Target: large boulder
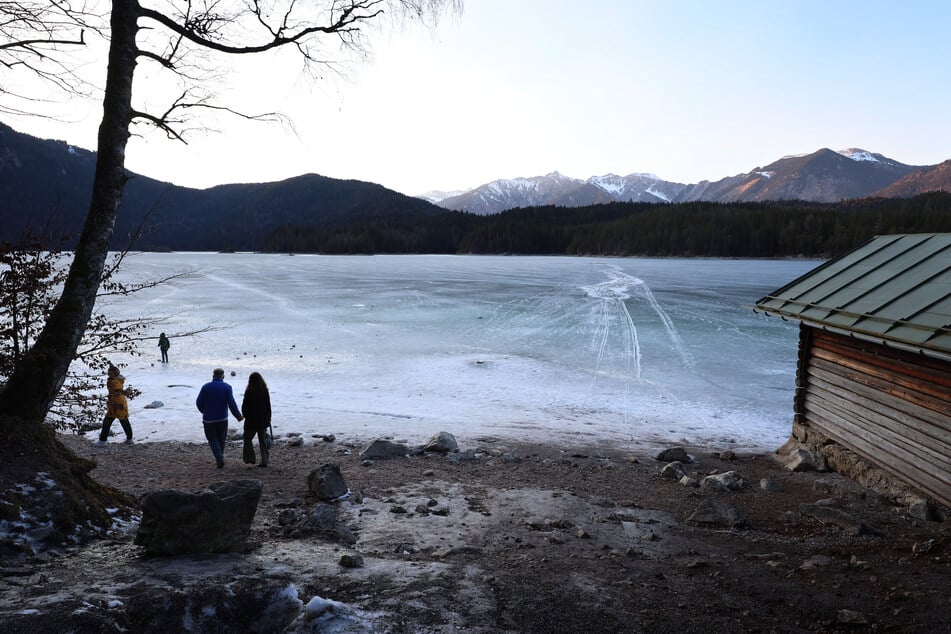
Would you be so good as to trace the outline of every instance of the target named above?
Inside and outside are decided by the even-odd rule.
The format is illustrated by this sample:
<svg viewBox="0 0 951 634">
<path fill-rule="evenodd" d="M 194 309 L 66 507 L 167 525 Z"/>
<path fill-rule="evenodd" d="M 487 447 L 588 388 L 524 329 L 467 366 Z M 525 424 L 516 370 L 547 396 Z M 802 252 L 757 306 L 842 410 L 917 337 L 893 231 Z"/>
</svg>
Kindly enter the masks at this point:
<svg viewBox="0 0 951 634">
<path fill-rule="evenodd" d="M 346 495 L 349 490 L 343 479 L 339 466 L 331 463 L 314 470 L 309 474 L 307 479 L 308 489 L 317 496 L 318 500 L 327 501 L 336 500 Z"/>
<path fill-rule="evenodd" d="M 211 484 L 204 492 L 188 493 L 171 490 L 156 491 L 146 494 L 142 501 L 142 519 L 133 543 L 154 554 L 173 555 L 192 553 L 219 553 L 245 550 L 252 523 L 264 486 L 257 480 L 233 480 Z"/>
</svg>

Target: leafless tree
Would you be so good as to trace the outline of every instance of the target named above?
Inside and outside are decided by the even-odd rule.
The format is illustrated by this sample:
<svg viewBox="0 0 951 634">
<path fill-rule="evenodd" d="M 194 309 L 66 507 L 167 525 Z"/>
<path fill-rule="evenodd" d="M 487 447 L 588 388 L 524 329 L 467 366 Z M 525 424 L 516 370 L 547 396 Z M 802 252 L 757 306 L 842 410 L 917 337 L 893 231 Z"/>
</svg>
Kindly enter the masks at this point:
<svg viewBox="0 0 951 634">
<path fill-rule="evenodd" d="M 194 113 L 211 108 L 240 114 L 240 104 L 218 104 L 202 89 L 202 69 L 245 55 L 266 55 L 276 64 L 289 64 L 288 52 L 301 62 L 304 71 L 316 75 L 336 62 L 338 53 L 361 52 L 367 44 L 367 28 L 387 17 L 425 22 L 462 6 L 458 0 L 0 0 L 0 86 L 13 86 L 11 74 L 31 73 L 47 83 L 69 90 L 84 90 L 85 75 L 71 65 L 78 49 L 83 49 L 94 35 L 108 40 L 108 55 L 97 65 L 105 71 L 102 117 L 97 139 L 97 160 L 89 210 L 61 295 L 31 350 L 16 363 L 0 395 L 0 427 L 7 438 L 0 445 L 0 462 L 17 461 L 16 444 L 57 446 L 42 423 L 64 379 L 91 316 L 102 276 L 123 189 L 128 178 L 123 163 L 132 124 L 141 121 L 158 127 L 172 138 L 183 139 L 182 130 Z M 154 64 L 172 74 L 182 88 L 161 112 L 134 105 L 136 71 L 140 63 Z M 22 103 L 29 95 L 0 87 L 0 99 L 15 101 L 14 111 L 24 110 Z M 86 516 L 85 506 L 103 507 L 101 501 L 77 499 L 74 516 Z M 69 474 L 61 474 L 62 478 L 77 477 L 74 464 Z"/>
</svg>

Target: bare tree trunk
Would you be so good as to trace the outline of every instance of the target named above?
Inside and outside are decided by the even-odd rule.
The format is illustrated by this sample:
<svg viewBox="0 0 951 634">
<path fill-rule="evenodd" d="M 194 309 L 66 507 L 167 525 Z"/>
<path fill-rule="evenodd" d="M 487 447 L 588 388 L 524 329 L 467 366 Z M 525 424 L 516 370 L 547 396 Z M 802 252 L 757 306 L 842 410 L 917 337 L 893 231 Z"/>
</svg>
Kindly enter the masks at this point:
<svg viewBox="0 0 951 634">
<path fill-rule="evenodd" d="M 114 227 L 123 188 L 127 179 L 124 167 L 124 159 L 133 112 L 131 105 L 133 78 L 137 57 L 136 38 L 139 10 L 138 0 L 112 0 L 111 39 L 102 121 L 99 129 L 97 162 L 90 208 L 62 294 L 35 344 L 14 370 L 0 396 L 0 414 L 27 422 L 42 422 L 64 381 L 93 309 Z"/>
</svg>

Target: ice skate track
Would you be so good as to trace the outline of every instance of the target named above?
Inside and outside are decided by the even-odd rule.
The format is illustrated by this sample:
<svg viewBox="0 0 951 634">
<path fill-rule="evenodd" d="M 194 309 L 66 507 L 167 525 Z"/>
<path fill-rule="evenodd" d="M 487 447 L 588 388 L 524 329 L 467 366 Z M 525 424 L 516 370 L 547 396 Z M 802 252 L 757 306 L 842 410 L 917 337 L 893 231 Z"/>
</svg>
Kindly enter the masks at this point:
<svg viewBox="0 0 951 634">
<path fill-rule="evenodd" d="M 632 347 L 632 355 L 635 359 L 637 376 L 640 377 L 640 359 L 641 355 L 637 335 L 637 330 L 626 302 L 635 294 L 646 302 L 657 315 L 664 327 L 673 349 L 685 365 L 691 366 L 695 363 L 687 350 L 672 320 L 657 300 L 649 287 L 644 280 L 627 274 L 617 265 L 604 270 L 608 280 L 583 289 L 591 298 L 618 302 L 621 315 L 629 334 Z"/>
</svg>

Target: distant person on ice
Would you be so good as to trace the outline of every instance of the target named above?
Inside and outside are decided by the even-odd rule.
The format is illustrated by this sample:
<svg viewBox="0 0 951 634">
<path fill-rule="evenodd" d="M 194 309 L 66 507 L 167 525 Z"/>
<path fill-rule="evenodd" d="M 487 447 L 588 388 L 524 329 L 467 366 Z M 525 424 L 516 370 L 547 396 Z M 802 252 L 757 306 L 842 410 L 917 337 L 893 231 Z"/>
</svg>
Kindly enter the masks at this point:
<svg viewBox="0 0 951 634">
<path fill-rule="evenodd" d="M 239 423 L 243 418 L 234 399 L 232 387 L 223 381 L 225 374 L 223 369 L 217 367 L 213 372 L 213 380 L 203 385 L 196 400 L 196 406 L 203 416 L 204 433 L 215 458 L 217 467 L 221 469 L 224 465 L 224 450 L 227 441 L 228 423 L 228 413 L 229 409 Z"/>
<path fill-rule="evenodd" d="M 107 373 L 107 388 L 108 392 L 107 403 L 107 411 L 102 424 L 98 444 L 106 444 L 112 424 L 117 417 L 126 435 L 125 442 L 129 444 L 133 443 L 133 432 L 128 416 L 127 392 L 124 385 L 125 378 L 121 374 L 119 368 L 110 364 Z"/>
<path fill-rule="evenodd" d="M 261 454 L 261 461 L 257 466 L 262 467 L 268 467 L 269 452 L 267 444 L 267 431 L 271 424 L 271 407 L 268 387 L 261 374 L 257 372 L 251 372 L 242 402 L 241 411 L 244 416 L 243 457 L 244 462 L 248 464 L 255 464 L 256 458 L 253 446 L 253 437 L 257 434 L 259 447 Z"/>
<path fill-rule="evenodd" d="M 161 363 L 168 363 L 168 350 L 170 347 L 170 342 L 165 333 L 162 332 L 159 337 L 158 346 L 161 352 Z"/>
</svg>

